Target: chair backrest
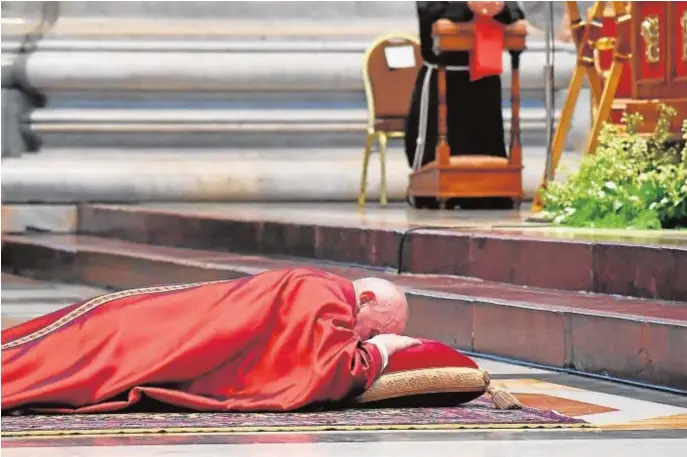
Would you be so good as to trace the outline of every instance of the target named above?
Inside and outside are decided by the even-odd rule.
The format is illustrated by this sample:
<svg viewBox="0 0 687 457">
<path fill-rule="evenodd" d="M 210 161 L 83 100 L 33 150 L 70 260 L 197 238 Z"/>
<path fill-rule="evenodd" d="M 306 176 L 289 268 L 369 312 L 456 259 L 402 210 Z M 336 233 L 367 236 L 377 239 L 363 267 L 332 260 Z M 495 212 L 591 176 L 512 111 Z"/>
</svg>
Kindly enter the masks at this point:
<svg viewBox="0 0 687 457">
<path fill-rule="evenodd" d="M 369 116 L 369 128 L 379 127 L 383 130 L 403 130 L 402 126 L 408 113 L 412 93 L 418 72 L 423 62 L 418 40 L 413 37 L 401 35 L 389 35 L 378 38 L 366 51 L 363 64 L 363 73 Z M 414 58 L 413 62 L 408 59 L 410 50 Z M 387 48 L 391 49 L 390 53 Z"/>
</svg>

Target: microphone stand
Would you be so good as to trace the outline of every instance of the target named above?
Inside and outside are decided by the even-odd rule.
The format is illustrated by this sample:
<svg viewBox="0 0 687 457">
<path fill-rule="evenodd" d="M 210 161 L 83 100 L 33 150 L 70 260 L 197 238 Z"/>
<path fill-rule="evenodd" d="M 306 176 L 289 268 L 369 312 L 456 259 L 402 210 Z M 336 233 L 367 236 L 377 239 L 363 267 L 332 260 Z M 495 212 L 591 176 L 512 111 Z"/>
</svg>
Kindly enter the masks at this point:
<svg viewBox="0 0 687 457">
<path fill-rule="evenodd" d="M 555 106 L 554 67 L 555 48 L 554 37 L 554 15 L 553 2 L 547 2 L 547 18 L 545 32 L 545 51 L 546 63 L 544 67 L 544 81 L 546 120 L 546 141 L 547 149 L 546 154 L 545 177 L 547 183 L 552 179 L 553 172 L 552 167 L 552 142 L 554 133 L 555 113 Z"/>
</svg>

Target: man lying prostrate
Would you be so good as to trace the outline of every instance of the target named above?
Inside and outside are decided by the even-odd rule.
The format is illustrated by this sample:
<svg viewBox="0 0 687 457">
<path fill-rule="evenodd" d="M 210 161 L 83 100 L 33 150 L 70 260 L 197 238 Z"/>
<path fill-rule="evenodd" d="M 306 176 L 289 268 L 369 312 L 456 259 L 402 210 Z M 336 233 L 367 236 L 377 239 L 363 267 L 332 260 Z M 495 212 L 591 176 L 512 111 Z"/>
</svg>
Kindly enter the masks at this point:
<svg viewBox="0 0 687 457">
<path fill-rule="evenodd" d="M 123 410 L 145 400 L 201 411 L 286 411 L 340 400 L 363 392 L 382 374 L 390 355 L 421 342 L 401 335 L 409 318 L 405 294 L 391 282 L 371 277 L 353 281 L 321 271 L 308 269 L 282 269 L 240 279 L 128 290 L 97 297 L 2 331 L 2 409 L 60 413 L 87 413 Z"/>
</svg>

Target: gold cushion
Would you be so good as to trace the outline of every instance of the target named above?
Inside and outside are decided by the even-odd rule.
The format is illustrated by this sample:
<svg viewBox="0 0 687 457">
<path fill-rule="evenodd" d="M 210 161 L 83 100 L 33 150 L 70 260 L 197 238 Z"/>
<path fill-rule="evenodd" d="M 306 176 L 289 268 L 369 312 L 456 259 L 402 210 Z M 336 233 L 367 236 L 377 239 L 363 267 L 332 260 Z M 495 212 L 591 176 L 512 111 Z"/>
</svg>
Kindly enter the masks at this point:
<svg viewBox="0 0 687 457">
<path fill-rule="evenodd" d="M 458 156 L 450 156 L 450 164 L 456 166 L 471 167 L 475 168 L 486 167 L 505 167 L 509 163 L 507 158 L 485 155 L 462 155 Z"/>
<path fill-rule="evenodd" d="M 431 368 L 402 371 L 384 374 L 368 389 L 361 395 L 352 399 L 356 403 L 369 403 L 403 397 L 429 396 L 439 394 L 469 394 L 465 396 L 457 396 L 458 403 L 462 403 L 478 397 L 486 391 L 490 381 L 488 372 L 480 369 L 461 367 L 444 367 L 442 368 Z"/>
</svg>

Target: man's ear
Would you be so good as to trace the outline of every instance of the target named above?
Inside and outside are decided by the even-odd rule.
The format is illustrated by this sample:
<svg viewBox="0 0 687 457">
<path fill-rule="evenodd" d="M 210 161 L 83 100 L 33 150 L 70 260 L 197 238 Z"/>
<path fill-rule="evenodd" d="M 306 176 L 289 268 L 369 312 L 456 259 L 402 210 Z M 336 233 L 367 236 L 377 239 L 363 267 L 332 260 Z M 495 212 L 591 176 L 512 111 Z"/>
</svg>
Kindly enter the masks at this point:
<svg viewBox="0 0 687 457">
<path fill-rule="evenodd" d="M 371 291 L 365 291 L 360 294 L 359 301 L 360 301 L 360 305 L 364 305 L 375 300 L 376 299 L 376 295 Z"/>
</svg>

